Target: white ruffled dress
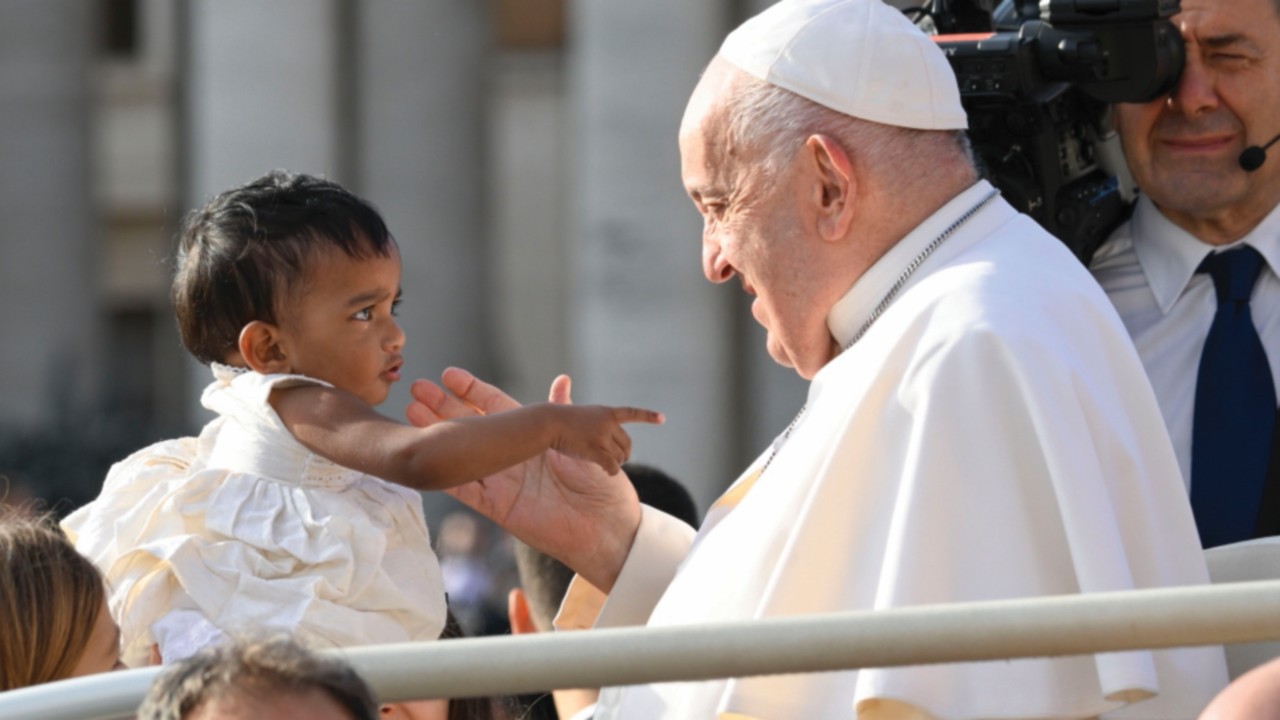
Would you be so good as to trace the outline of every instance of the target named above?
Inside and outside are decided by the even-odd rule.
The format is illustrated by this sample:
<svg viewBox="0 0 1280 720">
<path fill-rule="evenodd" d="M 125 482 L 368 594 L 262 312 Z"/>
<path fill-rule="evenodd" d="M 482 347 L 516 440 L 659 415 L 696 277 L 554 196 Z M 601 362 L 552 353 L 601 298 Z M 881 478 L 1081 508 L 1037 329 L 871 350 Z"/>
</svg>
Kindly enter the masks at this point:
<svg viewBox="0 0 1280 720">
<path fill-rule="evenodd" d="M 215 364 L 215 381 L 203 392 L 202 405 L 219 414 L 198 436 L 158 442 L 112 466 L 99 498 L 69 516 L 62 525 L 77 547 L 103 571 L 109 585 L 109 605 L 122 630 L 123 660 L 130 665 L 146 663 L 152 643 L 158 643 L 165 663 L 182 658 L 230 633 L 286 630 L 312 646 L 351 646 L 438 638 L 445 621 L 445 595 L 437 558 L 432 551 L 418 493 L 338 465 L 310 452 L 293 437 L 267 401 L 272 389 L 322 381 L 295 375 L 262 375 Z"/>
</svg>

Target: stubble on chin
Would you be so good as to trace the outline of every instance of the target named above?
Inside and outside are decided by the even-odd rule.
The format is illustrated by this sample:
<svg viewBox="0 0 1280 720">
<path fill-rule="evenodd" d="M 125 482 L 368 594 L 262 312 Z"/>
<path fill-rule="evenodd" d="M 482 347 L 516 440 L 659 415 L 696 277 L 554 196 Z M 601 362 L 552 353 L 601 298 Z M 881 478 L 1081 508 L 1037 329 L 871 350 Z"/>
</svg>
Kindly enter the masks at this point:
<svg viewBox="0 0 1280 720">
<path fill-rule="evenodd" d="M 1199 216 L 1212 213 L 1223 206 L 1231 203 L 1247 179 L 1244 173 L 1234 162 L 1228 163 L 1221 160 L 1198 159 L 1180 162 L 1168 161 L 1154 163 L 1151 171 L 1153 180 L 1143 189 L 1151 198 L 1154 203 L 1164 211 Z"/>
</svg>

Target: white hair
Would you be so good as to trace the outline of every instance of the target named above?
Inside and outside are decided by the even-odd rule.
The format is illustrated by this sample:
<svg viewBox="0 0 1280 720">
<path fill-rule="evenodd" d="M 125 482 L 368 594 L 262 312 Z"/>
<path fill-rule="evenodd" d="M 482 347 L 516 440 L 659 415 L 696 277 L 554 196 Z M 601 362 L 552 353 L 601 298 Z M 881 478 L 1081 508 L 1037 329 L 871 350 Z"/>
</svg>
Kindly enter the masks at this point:
<svg viewBox="0 0 1280 720">
<path fill-rule="evenodd" d="M 855 148 L 865 163 L 891 174 L 887 177 L 909 183 L 928 179 L 928 170 L 946 162 L 962 162 L 970 168 L 974 165 L 973 153 L 966 132 L 962 130 L 921 130 L 897 127 L 853 117 L 818 104 L 787 90 L 742 73 L 742 81 L 737 83 L 723 103 L 728 120 L 728 141 L 733 148 L 748 148 L 758 152 L 758 168 L 768 177 L 774 177 L 808 137 L 814 134 L 829 135 L 847 148 Z"/>
</svg>

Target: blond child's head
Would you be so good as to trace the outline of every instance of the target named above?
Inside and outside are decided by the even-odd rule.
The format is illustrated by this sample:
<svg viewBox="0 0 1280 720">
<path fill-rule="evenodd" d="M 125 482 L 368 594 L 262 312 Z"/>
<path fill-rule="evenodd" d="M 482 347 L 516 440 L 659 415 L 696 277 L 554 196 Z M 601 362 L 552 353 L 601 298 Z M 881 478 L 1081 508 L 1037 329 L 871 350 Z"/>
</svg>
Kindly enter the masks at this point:
<svg viewBox="0 0 1280 720">
<path fill-rule="evenodd" d="M 375 405 L 385 400 L 391 384 L 398 380 L 404 336 L 393 316 L 399 299 L 400 261 L 398 249 L 375 207 L 335 183 L 306 175 L 275 171 L 219 195 L 185 217 L 179 239 L 172 296 L 182 341 L 188 350 L 203 363 L 223 363 L 265 373 L 301 373 L 331 383 Z"/>
<path fill-rule="evenodd" d="M 0 639 L 0 691 L 105 671 L 119 666 L 119 632 L 108 610 L 104 582 L 98 570 L 72 544 L 50 519 L 0 510 Z"/>
</svg>

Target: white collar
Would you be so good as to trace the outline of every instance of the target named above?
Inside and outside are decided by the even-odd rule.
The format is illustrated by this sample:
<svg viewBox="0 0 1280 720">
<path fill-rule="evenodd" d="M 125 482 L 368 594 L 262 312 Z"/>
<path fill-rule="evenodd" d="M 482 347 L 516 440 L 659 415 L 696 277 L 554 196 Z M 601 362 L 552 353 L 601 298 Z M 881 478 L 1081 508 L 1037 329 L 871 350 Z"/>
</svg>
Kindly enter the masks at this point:
<svg viewBox="0 0 1280 720">
<path fill-rule="evenodd" d="M 993 190 L 992 185 L 985 180 L 980 180 L 953 198 L 894 245 L 854 283 L 850 289 L 831 309 L 827 318 L 828 329 L 841 348 L 847 346 L 870 317 L 875 308 L 898 280 L 909 263 L 952 224 Z"/>
<path fill-rule="evenodd" d="M 1148 196 L 1140 196 L 1134 209 L 1130 231 L 1136 256 L 1161 311 L 1167 314 L 1190 281 L 1196 270 L 1205 257 L 1216 249 L 1224 250 L 1246 244 L 1258 250 L 1274 273 L 1280 266 L 1280 205 L 1273 209 L 1260 224 L 1238 241 L 1218 248 L 1202 241 L 1177 225 L 1159 210 Z"/>
</svg>

